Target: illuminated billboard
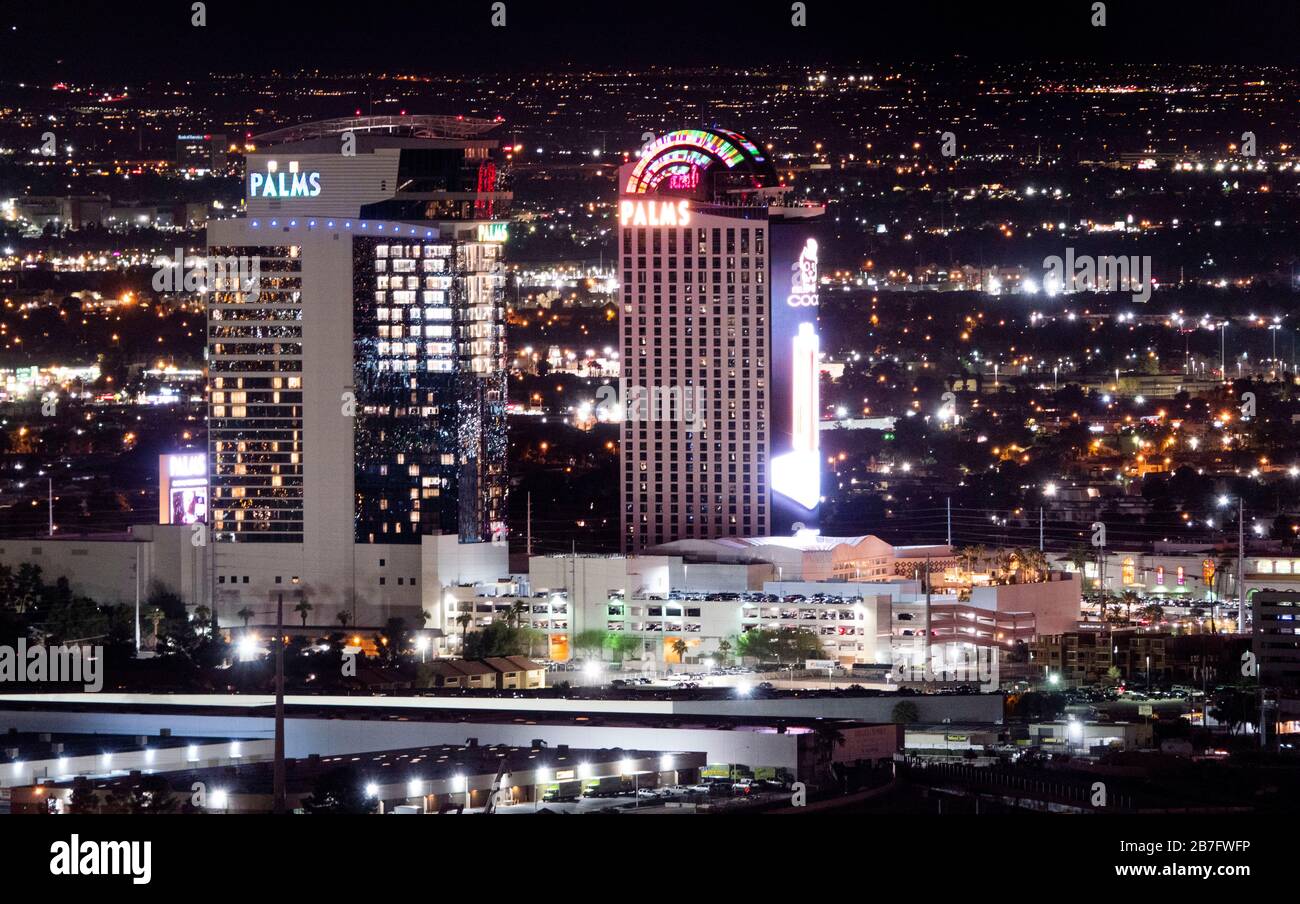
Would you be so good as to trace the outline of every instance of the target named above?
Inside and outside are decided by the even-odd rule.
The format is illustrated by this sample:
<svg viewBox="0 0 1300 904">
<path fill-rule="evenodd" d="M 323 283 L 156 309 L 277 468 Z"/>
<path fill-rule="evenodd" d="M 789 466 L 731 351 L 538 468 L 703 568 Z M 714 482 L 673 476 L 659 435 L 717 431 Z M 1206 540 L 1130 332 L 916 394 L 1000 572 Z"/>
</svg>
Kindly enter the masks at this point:
<svg viewBox="0 0 1300 904">
<path fill-rule="evenodd" d="M 204 453 L 178 453 L 160 455 L 160 465 L 159 524 L 186 524 L 207 523 L 209 502 L 207 458 Z"/>
<path fill-rule="evenodd" d="M 772 283 L 771 288 L 771 357 L 770 384 L 772 533 L 787 533 L 796 522 L 810 528 L 816 525 L 821 494 L 820 415 L 820 339 L 818 333 L 819 244 L 809 227 L 792 224 L 775 224 L 771 230 Z"/>
</svg>

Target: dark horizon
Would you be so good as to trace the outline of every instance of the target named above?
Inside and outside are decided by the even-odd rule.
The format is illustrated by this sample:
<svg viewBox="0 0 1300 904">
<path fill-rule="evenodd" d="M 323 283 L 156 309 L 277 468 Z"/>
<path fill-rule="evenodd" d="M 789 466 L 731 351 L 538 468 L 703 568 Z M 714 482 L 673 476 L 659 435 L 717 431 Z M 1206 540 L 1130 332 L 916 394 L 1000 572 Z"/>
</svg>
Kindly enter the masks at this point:
<svg viewBox="0 0 1300 904">
<path fill-rule="evenodd" d="M 355 7 L 289 2 L 271 6 L 236 0 L 207 2 L 205 28 L 191 26 L 191 2 L 113 4 L 112 13 L 87 17 L 85 5 L 58 0 L 7 10 L 0 22 L 0 58 L 8 62 L 0 81 L 95 79 L 110 82 L 141 79 L 200 79 L 211 73 L 322 72 L 528 72 L 591 67 L 833 65 L 901 60 L 1060 61 L 1107 63 L 1233 63 L 1248 66 L 1282 65 L 1294 60 L 1291 36 L 1300 26 L 1300 6 L 1280 0 L 1265 0 L 1248 20 L 1231 6 L 1205 1 L 1139 3 L 1109 0 L 1104 29 L 1091 26 L 1091 0 L 1032 6 L 1016 2 L 958 6 L 938 0 L 920 0 L 889 9 L 810 1 L 806 27 L 793 28 L 789 1 L 761 0 L 740 10 L 715 6 L 695 8 L 677 25 L 645 7 L 581 1 L 561 4 L 516 0 L 506 2 L 506 28 L 491 26 L 492 3 L 446 8 L 408 2 L 389 5 L 374 17 Z"/>
</svg>

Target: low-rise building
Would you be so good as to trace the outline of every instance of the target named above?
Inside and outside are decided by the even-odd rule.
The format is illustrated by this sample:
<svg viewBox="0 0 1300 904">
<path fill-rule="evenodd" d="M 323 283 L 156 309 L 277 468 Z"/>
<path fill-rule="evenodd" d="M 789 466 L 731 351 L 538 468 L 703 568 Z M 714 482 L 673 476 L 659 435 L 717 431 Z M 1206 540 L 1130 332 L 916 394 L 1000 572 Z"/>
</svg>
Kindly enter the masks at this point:
<svg viewBox="0 0 1300 904">
<path fill-rule="evenodd" d="M 1119 680 L 1147 682 L 1163 680 L 1169 673 L 1168 650 L 1170 635 L 1162 633 L 1145 633 L 1133 629 L 1080 631 L 1041 636 L 1028 644 L 1032 677 L 1038 680 L 1054 681 L 1068 687 L 1101 682 L 1108 678 L 1111 667 L 1117 667 Z"/>
</svg>

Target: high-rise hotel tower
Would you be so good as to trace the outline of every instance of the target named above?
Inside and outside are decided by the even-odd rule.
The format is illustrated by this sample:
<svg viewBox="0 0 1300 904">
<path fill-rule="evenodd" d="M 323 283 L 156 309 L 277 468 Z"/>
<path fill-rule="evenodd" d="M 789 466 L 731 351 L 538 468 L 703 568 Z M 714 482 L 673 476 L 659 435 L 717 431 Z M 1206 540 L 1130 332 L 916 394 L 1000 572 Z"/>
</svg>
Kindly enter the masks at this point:
<svg viewBox="0 0 1300 904">
<path fill-rule="evenodd" d="M 792 203 L 764 150 L 738 132 L 716 128 L 676 130 L 648 144 L 637 161 L 621 167 L 619 209 L 620 334 L 623 353 L 621 463 L 623 549 L 630 554 L 666 542 L 696 538 L 765 536 L 777 526 L 814 519 L 819 495 L 816 305 L 817 301 L 817 243 L 805 225 L 777 225 L 818 216 L 822 207 Z"/>
<path fill-rule="evenodd" d="M 369 583 L 357 577 L 357 550 L 370 545 L 379 550 L 365 568 L 391 567 L 396 557 L 382 549 L 415 545 L 430 535 L 453 535 L 462 543 L 485 543 L 504 530 L 506 491 L 503 246 L 510 193 L 505 187 L 502 142 L 486 136 L 498 123 L 457 117 L 403 116 L 351 118 L 306 124 L 259 136 L 247 160 L 245 217 L 208 223 L 209 253 L 215 258 L 244 258 L 256 263 L 256 279 L 215 285 L 208 304 L 210 523 L 220 582 L 249 583 L 249 571 L 271 586 L 309 580 L 316 603 L 371 604 L 417 582 L 417 564 Z"/>
</svg>

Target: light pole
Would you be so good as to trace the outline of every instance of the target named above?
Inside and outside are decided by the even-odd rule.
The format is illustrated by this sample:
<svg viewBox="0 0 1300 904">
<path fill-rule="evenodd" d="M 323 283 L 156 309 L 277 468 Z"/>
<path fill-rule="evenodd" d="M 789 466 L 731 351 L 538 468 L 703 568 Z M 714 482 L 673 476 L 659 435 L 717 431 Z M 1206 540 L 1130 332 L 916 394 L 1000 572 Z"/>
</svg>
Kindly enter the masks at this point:
<svg viewBox="0 0 1300 904">
<path fill-rule="evenodd" d="M 273 813 L 283 814 L 286 809 L 285 736 L 284 711 L 284 644 L 283 621 L 283 591 L 278 591 L 277 596 L 275 646 L 275 686 L 273 788 Z M 291 579 L 294 585 L 299 584 L 299 578 L 295 576 Z"/>
<path fill-rule="evenodd" d="M 1226 320 L 1220 323 L 1221 341 L 1221 377 L 1224 382 L 1227 382 L 1226 359 L 1226 330 L 1228 326 L 1228 322 Z"/>
<path fill-rule="evenodd" d="M 1239 633 L 1244 632 L 1245 612 L 1244 572 L 1244 502 L 1239 492 L 1237 496 L 1238 506 L 1238 546 L 1236 588 L 1238 601 L 1237 610 L 1237 628 Z M 1220 508 L 1226 507 L 1230 502 L 1230 498 L 1226 495 L 1220 495 L 1218 502 Z"/>
</svg>

